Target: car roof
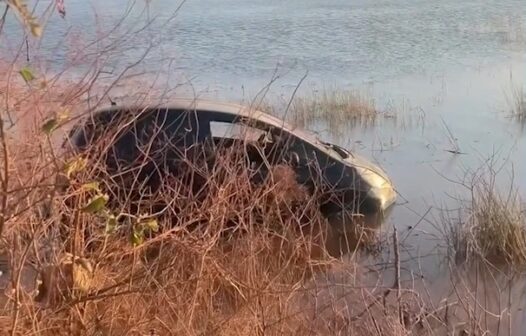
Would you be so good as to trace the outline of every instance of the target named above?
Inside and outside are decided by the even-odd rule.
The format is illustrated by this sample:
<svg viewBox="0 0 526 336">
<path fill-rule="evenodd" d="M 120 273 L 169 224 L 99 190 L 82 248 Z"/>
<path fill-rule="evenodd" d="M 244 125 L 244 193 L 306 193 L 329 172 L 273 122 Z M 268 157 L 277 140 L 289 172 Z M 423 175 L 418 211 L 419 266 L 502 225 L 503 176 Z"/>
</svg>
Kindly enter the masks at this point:
<svg viewBox="0 0 526 336">
<path fill-rule="evenodd" d="M 155 106 L 123 106 L 116 105 L 106 108 L 100 110 L 100 112 L 106 112 L 117 111 L 125 109 L 134 110 L 160 109 L 173 110 L 186 110 L 200 112 L 216 112 L 225 114 L 229 114 L 233 116 L 246 118 L 259 121 L 274 127 L 280 128 L 294 135 L 300 139 L 309 143 L 327 152 L 331 152 L 314 134 L 303 129 L 294 126 L 282 119 L 264 112 L 252 106 L 249 106 L 226 102 L 222 102 L 202 99 L 184 98 L 180 98 L 170 101 L 166 104 Z"/>
<path fill-rule="evenodd" d="M 326 154 L 347 165 L 355 165 L 359 161 L 359 165 L 369 169 L 370 164 L 365 164 L 366 160 L 354 153 L 349 152 L 349 157 L 344 158 L 327 143 L 323 142 L 313 133 L 301 128 L 293 126 L 289 123 L 282 119 L 264 112 L 252 106 L 241 105 L 233 103 L 191 98 L 178 98 L 165 104 L 146 106 L 135 106 L 131 105 L 125 106 L 120 106 L 114 105 L 110 107 L 99 110 L 98 112 L 107 112 L 125 110 L 149 110 L 154 109 L 161 110 L 182 110 L 200 112 L 215 112 L 259 121 L 271 126 L 282 129 L 317 148 Z M 387 176 L 379 167 L 375 167 L 387 181 Z"/>
</svg>

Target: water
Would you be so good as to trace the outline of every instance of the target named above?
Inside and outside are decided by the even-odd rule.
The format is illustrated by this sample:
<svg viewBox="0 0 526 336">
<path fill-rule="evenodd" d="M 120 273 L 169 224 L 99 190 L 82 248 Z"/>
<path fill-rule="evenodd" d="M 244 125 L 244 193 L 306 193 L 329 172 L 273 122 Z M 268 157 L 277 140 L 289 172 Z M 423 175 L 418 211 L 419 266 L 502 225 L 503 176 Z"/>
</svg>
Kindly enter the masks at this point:
<svg viewBox="0 0 526 336">
<path fill-rule="evenodd" d="M 43 39 L 39 42 L 30 40 L 30 50 L 35 62 L 45 60 L 44 67 L 50 71 L 72 70 L 73 75 L 89 67 L 89 62 L 110 44 L 123 40 L 114 50 L 107 51 L 104 68 L 114 74 L 135 61 L 150 45 L 152 50 L 138 68 L 142 71 L 156 72 L 160 70 L 170 86 L 184 84 L 179 91 L 227 100 L 245 100 L 252 97 L 277 75 L 267 94 L 270 100 L 287 99 L 301 82 L 299 94 L 307 95 L 322 88 L 363 89 L 372 92 L 380 109 L 395 106 L 398 119 L 381 121 L 374 127 L 349 127 L 337 132 L 319 124 L 308 126 L 322 137 L 353 149 L 377 161 L 391 176 L 400 195 L 398 205 L 390 216 L 388 225 L 395 225 L 404 238 L 404 255 L 423 256 L 434 253 L 437 231 L 433 225 L 438 205 L 459 205 L 450 197 L 466 191 L 448 180 L 460 179 L 467 171 L 477 169 L 487 157 L 496 155 L 498 162 L 507 163 L 501 178 L 504 184 L 513 172 L 515 184 L 524 197 L 526 188 L 526 138 L 523 125 L 508 117 L 510 107 L 506 98 L 512 83 L 525 86 L 526 56 L 526 0 L 475 0 L 461 1 L 385 0 L 381 1 L 307 0 L 198 0 L 187 0 L 177 12 L 179 2 L 168 0 L 130 3 L 126 1 L 66 0 L 67 15 L 64 21 L 55 14 L 49 19 Z M 20 43 L 20 31 L 17 23 L 10 19 L 4 29 L 12 34 L 1 38 L 0 52 L 7 54 Z M 439 258 L 433 255 L 418 267 L 431 279 L 444 270 L 439 267 Z M 120 27 L 99 43 L 89 44 L 122 17 L 126 17 Z M 76 53 L 82 48 L 90 53 L 89 57 L 77 58 Z M 36 7 L 38 13 L 43 13 L 48 3 L 41 1 Z M 449 152 L 456 144 L 463 154 L 456 155 Z M 416 264 L 409 261 L 407 267 L 414 269 Z M 144 27 L 149 18 L 153 22 Z"/>
</svg>

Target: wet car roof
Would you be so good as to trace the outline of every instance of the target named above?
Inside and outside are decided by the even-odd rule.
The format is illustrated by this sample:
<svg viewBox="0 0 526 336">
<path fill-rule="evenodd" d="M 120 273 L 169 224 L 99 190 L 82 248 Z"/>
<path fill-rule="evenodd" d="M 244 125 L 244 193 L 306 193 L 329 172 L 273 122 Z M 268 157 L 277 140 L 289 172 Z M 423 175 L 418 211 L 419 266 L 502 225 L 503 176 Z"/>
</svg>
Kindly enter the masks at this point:
<svg viewBox="0 0 526 336">
<path fill-rule="evenodd" d="M 147 106 L 113 106 L 101 110 L 100 112 L 106 112 L 128 110 L 146 111 L 147 110 L 175 110 L 203 112 L 228 114 L 234 117 L 246 118 L 249 120 L 255 120 L 273 127 L 285 130 L 298 138 L 308 143 L 341 162 L 350 165 L 356 166 L 366 170 L 370 170 L 378 174 L 387 181 L 391 183 L 385 172 L 380 168 L 357 155 L 347 150 L 321 140 L 313 133 L 301 128 L 293 126 L 282 119 L 269 114 L 250 106 L 245 106 L 237 104 L 199 99 L 186 99 L 178 98 L 167 103 L 167 104 Z"/>
<path fill-rule="evenodd" d="M 280 128 L 313 145 L 341 159 L 340 155 L 320 141 L 314 134 L 303 129 L 293 126 L 281 118 L 276 117 L 250 106 L 245 106 L 233 103 L 220 102 L 201 99 L 192 99 L 180 98 L 159 106 L 143 106 L 139 107 L 129 106 L 113 106 L 109 108 L 102 109 L 102 111 L 115 111 L 125 109 L 132 109 L 143 110 L 147 109 L 178 110 L 183 110 L 208 112 L 215 112 L 229 114 L 233 116 L 242 117 L 259 121 L 274 127 Z"/>
</svg>

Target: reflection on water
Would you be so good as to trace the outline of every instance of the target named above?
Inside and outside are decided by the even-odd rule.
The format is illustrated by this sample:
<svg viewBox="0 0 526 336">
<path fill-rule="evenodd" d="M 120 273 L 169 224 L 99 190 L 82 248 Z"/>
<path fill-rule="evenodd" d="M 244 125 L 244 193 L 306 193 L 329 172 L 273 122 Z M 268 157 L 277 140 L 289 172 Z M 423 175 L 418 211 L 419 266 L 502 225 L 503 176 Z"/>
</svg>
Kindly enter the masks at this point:
<svg viewBox="0 0 526 336">
<path fill-rule="evenodd" d="M 409 323 L 408 327 L 417 335 L 516 335 L 522 335 L 523 326 L 525 321 L 525 300 L 526 278 L 515 271 L 496 269 L 488 265 L 478 265 L 471 268 L 464 268 L 453 270 L 444 267 L 441 274 L 433 278 L 424 276 L 417 271 L 402 268 L 400 281 L 403 292 L 403 313 Z M 342 315 L 350 322 L 358 316 L 364 316 L 364 311 L 375 316 L 382 322 L 384 314 L 397 305 L 396 292 L 388 292 L 393 285 L 395 268 L 386 268 L 379 272 L 360 270 L 339 270 L 328 276 L 323 275 L 313 280 L 310 289 L 302 299 L 303 309 L 318 320 L 330 321 L 329 315 Z M 321 286 L 328 283 L 332 286 Z"/>
<path fill-rule="evenodd" d="M 394 207 L 389 207 L 387 211 L 363 215 L 354 214 L 346 212 L 342 212 L 330 215 L 328 219 L 329 227 L 328 235 L 326 243 L 326 248 L 331 255 L 338 257 L 344 255 L 354 254 L 358 249 L 367 251 L 369 253 L 378 254 L 383 245 L 381 231 L 382 226 Z"/>
<path fill-rule="evenodd" d="M 479 333 L 489 332 L 494 335 L 501 334 L 520 334 L 524 324 L 526 278 L 515 270 L 497 269 L 492 265 L 478 264 L 471 267 L 460 268 L 451 274 L 447 272 L 430 283 L 422 281 L 417 282 L 416 289 L 420 291 L 428 291 L 430 300 L 434 300 L 437 305 L 448 303 L 448 309 L 441 309 L 441 317 L 450 323 L 450 330 L 454 325 L 457 330 L 464 329 L 469 330 L 471 329 Z M 469 326 L 466 321 L 476 321 Z"/>
</svg>

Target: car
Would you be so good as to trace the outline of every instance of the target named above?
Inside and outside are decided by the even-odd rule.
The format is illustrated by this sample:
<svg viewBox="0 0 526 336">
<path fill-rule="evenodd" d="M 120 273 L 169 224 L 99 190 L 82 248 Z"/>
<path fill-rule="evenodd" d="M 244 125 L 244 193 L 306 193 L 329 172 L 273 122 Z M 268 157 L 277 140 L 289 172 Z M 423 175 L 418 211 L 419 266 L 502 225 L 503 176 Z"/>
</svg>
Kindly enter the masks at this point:
<svg viewBox="0 0 526 336">
<path fill-rule="evenodd" d="M 113 106 L 96 111 L 83 121 L 74 126 L 67 140 L 77 152 L 87 151 L 96 140 L 107 139 L 103 146 L 98 148 L 95 157 L 104 157 L 104 164 L 107 169 L 120 176 L 116 183 L 124 184 L 139 180 L 155 185 L 166 171 L 176 172 L 178 163 L 195 161 L 199 153 L 207 153 L 200 164 L 210 164 L 218 151 L 238 144 L 245 150 L 247 165 L 258 172 L 256 180 L 263 180 L 272 166 L 285 163 L 293 168 L 298 182 L 318 197 L 321 213 L 328 217 L 343 211 L 364 215 L 386 213 L 396 201 L 396 192 L 391 181 L 382 169 L 359 155 L 337 145 L 322 141 L 312 133 L 295 127 L 281 119 L 248 106 L 198 99 L 178 99 L 166 106 Z M 130 166 L 141 162 L 131 178 L 125 179 L 122 172 L 134 170 Z M 148 146 L 148 158 L 144 153 L 145 144 L 153 142 L 157 144 Z M 158 168 L 162 160 L 164 169 Z"/>
</svg>

